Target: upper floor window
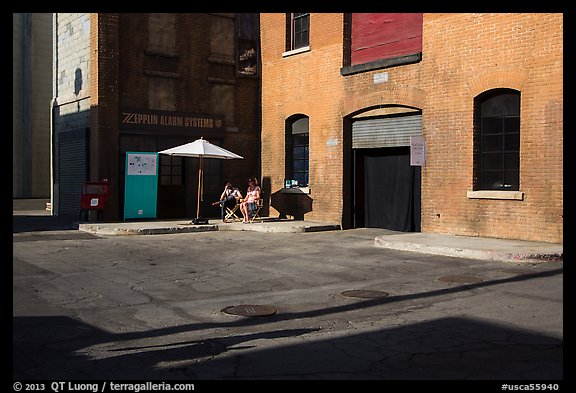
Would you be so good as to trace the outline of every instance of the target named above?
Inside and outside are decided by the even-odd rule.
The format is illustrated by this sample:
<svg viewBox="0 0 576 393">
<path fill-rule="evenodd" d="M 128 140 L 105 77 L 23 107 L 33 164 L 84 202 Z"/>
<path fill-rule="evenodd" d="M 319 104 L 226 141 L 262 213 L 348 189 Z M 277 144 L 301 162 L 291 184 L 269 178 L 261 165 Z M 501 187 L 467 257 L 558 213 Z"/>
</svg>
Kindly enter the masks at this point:
<svg viewBox="0 0 576 393">
<path fill-rule="evenodd" d="M 341 74 L 346 75 L 394 66 L 416 63 L 422 60 L 422 47 L 423 13 L 352 13 L 345 16 L 344 34 L 346 38 L 344 49 L 343 67 Z"/>
<path fill-rule="evenodd" d="M 286 37 L 287 35 L 287 51 L 293 50 L 309 46 L 310 30 L 310 13 L 289 13 L 287 16 L 288 27 Z"/>
<path fill-rule="evenodd" d="M 240 75 L 256 76 L 258 73 L 258 51 L 259 47 L 258 43 L 259 35 L 259 15 L 256 13 L 236 13 L 236 36 L 237 40 L 236 45 L 236 58 L 237 74 Z"/>
<path fill-rule="evenodd" d="M 173 54 L 176 49 L 176 14 L 172 13 L 148 13 L 148 28 L 149 32 L 148 37 L 148 51 L 152 51 L 155 53 L 161 52 L 159 53 Z"/>
<path fill-rule="evenodd" d="M 520 135 L 520 92 L 509 89 L 496 89 L 484 93 L 475 98 L 474 113 L 475 144 L 474 153 L 474 168 L 475 172 L 474 181 L 476 190 L 502 190 L 519 191 Z"/>
<path fill-rule="evenodd" d="M 288 120 L 286 124 L 286 179 L 296 180 L 299 187 L 307 187 L 309 183 L 309 118 L 305 116 L 297 116 Z"/>
</svg>

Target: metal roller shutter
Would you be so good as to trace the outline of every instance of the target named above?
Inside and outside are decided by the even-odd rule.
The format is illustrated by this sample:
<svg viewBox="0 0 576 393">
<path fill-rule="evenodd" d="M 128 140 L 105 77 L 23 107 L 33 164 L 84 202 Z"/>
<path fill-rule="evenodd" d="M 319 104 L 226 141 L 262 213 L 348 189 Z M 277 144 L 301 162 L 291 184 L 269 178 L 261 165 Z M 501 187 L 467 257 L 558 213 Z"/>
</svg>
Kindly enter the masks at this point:
<svg viewBox="0 0 576 393">
<path fill-rule="evenodd" d="M 422 114 L 416 115 L 374 118 L 355 121 L 352 126 L 352 145 L 353 149 L 372 148 L 406 146 L 410 146 L 410 136 L 422 136 Z"/>
<path fill-rule="evenodd" d="M 64 132 L 59 134 L 59 145 L 58 149 L 59 159 L 59 214 L 71 214 L 78 215 L 80 210 L 80 204 L 82 183 L 86 180 L 87 138 L 87 134 L 85 130 L 78 131 Z"/>
</svg>

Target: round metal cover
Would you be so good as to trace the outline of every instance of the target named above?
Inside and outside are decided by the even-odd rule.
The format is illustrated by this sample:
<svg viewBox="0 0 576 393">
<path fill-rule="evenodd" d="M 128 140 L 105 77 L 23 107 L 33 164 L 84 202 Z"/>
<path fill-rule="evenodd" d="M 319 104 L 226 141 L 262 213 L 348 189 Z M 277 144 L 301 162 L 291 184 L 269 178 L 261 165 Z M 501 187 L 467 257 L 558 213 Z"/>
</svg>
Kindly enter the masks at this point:
<svg viewBox="0 0 576 393">
<path fill-rule="evenodd" d="M 271 306 L 265 305 L 239 305 L 237 306 L 230 306 L 223 309 L 222 310 L 223 313 L 231 315 L 250 317 L 260 317 L 273 315 L 277 313 L 277 309 Z"/>
<path fill-rule="evenodd" d="M 369 299 L 376 298 L 385 297 L 389 296 L 389 294 L 385 292 L 377 290 L 348 290 L 340 293 L 342 294 L 340 295 L 347 297 L 360 298 Z"/>
<path fill-rule="evenodd" d="M 450 275 L 448 276 L 443 276 L 438 278 L 439 282 L 440 281 L 451 283 L 459 283 L 464 284 L 475 283 L 483 281 L 482 278 L 476 276 L 466 275 Z"/>
</svg>

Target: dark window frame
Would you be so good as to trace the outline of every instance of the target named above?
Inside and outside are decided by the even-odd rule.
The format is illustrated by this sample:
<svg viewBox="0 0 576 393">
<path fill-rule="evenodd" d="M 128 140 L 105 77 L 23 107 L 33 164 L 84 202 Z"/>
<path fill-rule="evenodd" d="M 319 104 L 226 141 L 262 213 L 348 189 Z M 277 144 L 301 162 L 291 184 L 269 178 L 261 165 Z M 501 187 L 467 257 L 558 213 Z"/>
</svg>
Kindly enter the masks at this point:
<svg viewBox="0 0 576 393">
<path fill-rule="evenodd" d="M 183 186 L 183 169 L 184 165 L 182 157 L 164 155 L 160 155 L 160 172 L 159 170 L 160 184 L 162 186 Z"/>
<path fill-rule="evenodd" d="M 286 122 L 285 141 L 286 141 L 285 160 L 285 171 L 286 179 L 294 180 L 298 180 L 298 187 L 309 187 L 309 131 L 304 133 L 293 133 L 293 127 L 294 123 L 305 118 L 310 119 L 304 115 L 290 117 Z"/>
<path fill-rule="evenodd" d="M 287 13 L 286 48 L 287 51 L 294 50 L 310 46 L 310 13 Z"/>
<path fill-rule="evenodd" d="M 474 177 L 473 190 L 520 191 L 520 154 L 521 92 L 511 89 L 493 89 L 478 95 L 474 100 Z M 484 113 L 481 106 L 491 100 L 503 99 L 504 95 L 516 95 L 518 109 L 517 113 L 507 112 L 503 109 L 503 113 L 495 115 Z"/>
</svg>

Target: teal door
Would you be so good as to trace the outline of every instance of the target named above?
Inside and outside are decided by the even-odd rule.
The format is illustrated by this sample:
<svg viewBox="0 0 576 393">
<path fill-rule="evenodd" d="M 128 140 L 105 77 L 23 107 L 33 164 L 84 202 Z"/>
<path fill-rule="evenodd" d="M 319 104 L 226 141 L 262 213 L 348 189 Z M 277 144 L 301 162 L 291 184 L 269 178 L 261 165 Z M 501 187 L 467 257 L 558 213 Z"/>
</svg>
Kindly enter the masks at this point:
<svg viewBox="0 0 576 393">
<path fill-rule="evenodd" d="M 124 219 L 141 218 L 156 218 L 157 212 L 158 167 L 159 166 L 158 153 L 144 152 L 130 152 L 126 151 L 126 160 L 124 212 Z"/>
</svg>

